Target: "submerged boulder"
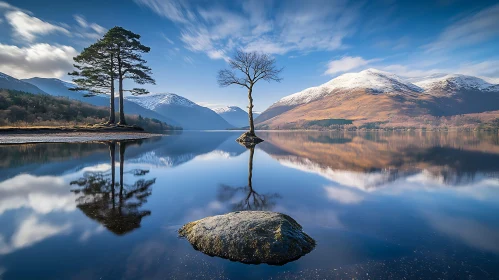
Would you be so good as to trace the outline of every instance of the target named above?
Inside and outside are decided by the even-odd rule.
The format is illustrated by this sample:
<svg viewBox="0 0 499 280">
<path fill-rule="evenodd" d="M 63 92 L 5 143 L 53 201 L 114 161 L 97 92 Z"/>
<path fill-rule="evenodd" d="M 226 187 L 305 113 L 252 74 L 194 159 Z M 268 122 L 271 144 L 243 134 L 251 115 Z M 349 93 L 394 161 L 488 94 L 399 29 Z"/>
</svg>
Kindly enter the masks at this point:
<svg viewBox="0 0 499 280">
<path fill-rule="evenodd" d="M 275 265 L 281 265 L 297 259 L 313 250 L 316 241 L 302 231 L 302 227 L 293 219 L 287 215 L 275 212 L 261 211 L 241 211 L 206 218 L 186 224 L 179 231 L 179 235 L 187 239 L 195 249 L 211 256 L 216 256 L 236 261 L 255 264 L 264 263 Z"/>
<path fill-rule="evenodd" d="M 254 147 L 259 143 L 263 142 L 264 140 L 258 137 L 254 134 L 249 132 L 244 132 L 240 137 L 236 139 L 236 141 L 248 148 L 253 147 Z"/>
</svg>

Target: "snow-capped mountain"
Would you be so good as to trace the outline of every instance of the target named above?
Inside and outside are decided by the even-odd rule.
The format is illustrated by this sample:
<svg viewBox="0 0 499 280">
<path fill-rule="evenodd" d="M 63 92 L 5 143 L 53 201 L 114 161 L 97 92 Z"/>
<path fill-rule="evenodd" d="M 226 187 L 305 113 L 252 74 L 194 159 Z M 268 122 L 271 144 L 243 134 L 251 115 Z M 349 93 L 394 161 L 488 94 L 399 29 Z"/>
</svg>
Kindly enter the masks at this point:
<svg viewBox="0 0 499 280">
<path fill-rule="evenodd" d="M 4 89 L 17 90 L 31 93 L 40 94 L 44 94 L 45 92 L 39 88 L 31 84 L 21 80 L 15 78 L 10 76 L 3 73 L 0 73 L 0 89 Z"/>
<path fill-rule="evenodd" d="M 196 130 L 225 129 L 234 127 L 216 113 L 210 109 L 199 105 L 184 97 L 171 93 L 157 93 L 159 94 L 154 94 L 139 96 L 128 96 L 126 99 L 137 104 L 173 120 L 185 129 Z"/>
<path fill-rule="evenodd" d="M 373 69 L 368 69 L 357 73 L 349 73 L 341 75 L 319 86 L 306 89 L 297 93 L 284 97 L 265 110 L 256 120 L 257 126 L 268 128 L 303 128 L 315 120 L 337 119 L 354 121 L 359 119 L 358 123 L 375 122 L 388 122 L 395 119 L 401 120 L 423 115 L 430 115 L 438 117 L 485 112 L 499 110 L 499 85 L 478 77 L 454 74 L 433 74 L 427 77 L 413 78 L 404 78 L 391 73 Z"/>
<path fill-rule="evenodd" d="M 392 73 L 370 68 L 357 73 L 349 73 L 341 75 L 319 86 L 309 88 L 283 98 L 275 103 L 260 115 L 256 122 L 262 122 L 291 109 L 297 106 L 315 101 L 330 95 L 338 91 L 345 93 L 356 91 L 362 91 L 371 94 L 409 94 L 416 95 L 422 93 L 424 89 Z"/>
<path fill-rule="evenodd" d="M 456 74 L 451 74 L 440 77 L 436 77 L 422 80 L 414 83 L 418 86 L 422 88 L 427 92 L 437 90 L 451 92 L 449 91 L 465 90 L 492 91 L 497 91 L 499 88 L 497 84 L 492 84 L 480 78 L 471 76 Z"/>
<path fill-rule="evenodd" d="M 350 90 L 359 89 L 366 90 L 370 93 L 376 94 L 387 93 L 419 93 L 423 91 L 423 89 L 409 82 L 394 74 L 374 69 L 368 69 L 357 73 L 349 73 L 339 76 L 324 84 L 317 87 L 309 88 L 281 99 L 277 103 L 284 105 L 296 105 L 311 102 L 331 93 L 334 89 Z"/>
<path fill-rule="evenodd" d="M 225 106 L 223 107 L 213 108 L 213 110 L 228 122 L 232 125 L 237 128 L 241 128 L 249 126 L 248 113 L 239 107 L 235 106 Z M 258 114 L 254 113 L 253 114 L 254 118 L 257 118 Z"/>
</svg>

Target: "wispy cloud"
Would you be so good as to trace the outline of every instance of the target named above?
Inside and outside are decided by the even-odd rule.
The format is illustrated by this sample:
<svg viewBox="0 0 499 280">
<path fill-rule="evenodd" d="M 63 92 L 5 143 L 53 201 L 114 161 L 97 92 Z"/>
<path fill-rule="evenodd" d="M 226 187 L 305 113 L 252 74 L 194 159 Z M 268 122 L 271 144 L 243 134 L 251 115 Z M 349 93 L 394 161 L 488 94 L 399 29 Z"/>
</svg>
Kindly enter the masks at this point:
<svg viewBox="0 0 499 280">
<path fill-rule="evenodd" d="M 446 49 L 453 49 L 462 46 L 472 45 L 490 40 L 490 39 L 499 37 L 499 4 L 484 9 L 476 13 L 461 19 L 447 27 L 439 36 L 437 40 L 424 47 L 429 51 L 434 51 Z"/>
<path fill-rule="evenodd" d="M 345 1 L 328 2 L 320 1 L 289 1 L 284 5 L 276 7 L 273 1 L 260 1 L 250 0 L 235 2 L 239 7 L 230 10 L 216 3 L 212 3 L 209 8 L 200 6 L 199 2 L 193 1 L 168 0 L 164 1 L 154 0 L 135 0 L 139 5 L 147 7 L 156 13 L 176 23 L 180 28 L 180 38 L 188 50 L 204 53 L 212 59 L 227 59 L 227 54 L 236 48 L 240 48 L 250 51 L 256 50 L 274 54 L 285 54 L 292 51 L 305 52 L 324 50 L 336 50 L 344 47 L 343 40 L 354 30 L 353 25 L 358 16 L 358 6 L 347 6 Z M 268 12 L 274 9 L 279 9 L 279 13 L 275 14 Z"/>
<path fill-rule="evenodd" d="M 73 16 L 78 25 L 78 26 L 74 28 L 74 30 L 73 34 L 77 37 L 92 39 L 96 40 L 102 37 L 107 30 L 107 29 L 95 23 L 88 22 L 83 15 L 75 15 Z"/>
<path fill-rule="evenodd" d="M 339 73 L 343 73 L 352 70 L 359 69 L 359 68 L 370 64 L 374 62 L 380 61 L 380 59 L 376 59 L 366 60 L 361 57 L 357 56 L 357 57 L 346 56 L 337 60 L 333 60 L 329 61 L 327 65 L 327 70 L 323 73 L 326 75 L 335 75 Z"/>
<path fill-rule="evenodd" d="M 12 27 L 14 32 L 18 38 L 18 39 L 30 42 L 34 41 L 38 35 L 45 35 L 58 32 L 63 34 L 70 35 L 70 32 L 66 28 L 43 21 L 35 17 L 29 15 L 22 11 L 15 10 L 17 11 L 10 11 L 5 14 L 7 21 Z"/>
</svg>

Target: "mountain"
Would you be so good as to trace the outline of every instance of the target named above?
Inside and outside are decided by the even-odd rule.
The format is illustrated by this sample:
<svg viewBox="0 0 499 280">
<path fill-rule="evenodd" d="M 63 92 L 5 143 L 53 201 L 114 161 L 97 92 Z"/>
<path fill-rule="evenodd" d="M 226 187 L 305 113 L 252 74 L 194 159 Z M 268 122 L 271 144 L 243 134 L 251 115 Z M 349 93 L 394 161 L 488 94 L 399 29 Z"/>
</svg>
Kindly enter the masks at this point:
<svg viewBox="0 0 499 280">
<path fill-rule="evenodd" d="M 160 93 L 158 94 L 154 94 L 139 96 L 129 96 L 125 98 L 129 101 L 133 102 L 143 107 L 153 111 L 175 121 L 182 127 L 185 129 L 196 130 L 207 130 L 232 128 L 233 126 L 212 110 L 208 108 L 200 106 L 188 99 L 172 93 Z"/>
<path fill-rule="evenodd" d="M 250 126 L 249 125 L 249 120 L 248 113 L 240 108 L 241 107 L 233 106 L 227 106 L 223 107 L 215 108 L 213 110 L 223 118 L 230 124 L 237 128 L 241 128 Z M 254 118 L 255 118 L 259 115 L 254 113 Z"/>
<path fill-rule="evenodd" d="M 306 128 L 318 126 L 327 127 L 333 124 L 352 124 L 356 126 L 375 124 L 410 125 L 420 125 L 422 121 L 429 125 L 444 125 L 448 120 L 438 118 L 467 114 L 473 114 L 499 110 L 499 85 L 490 84 L 479 78 L 461 75 L 447 75 L 437 74 L 421 79 L 406 79 L 391 73 L 373 69 L 368 69 L 357 73 L 350 73 L 339 76 L 324 84 L 317 87 L 312 87 L 283 98 L 264 111 L 256 120 L 257 128 Z M 466 124 L 474 122 L 479 123 L 481 118 L 474 116 L 464 116 Z M 449 120 L 455 122 L 458 120 Z"/>
<path fill-rule="evenodd" d="M 32 93 L 41 94 L 45 94 L 45 92 L 39 88 L 31 84 L 24 81 L 19 80 L 6 74 L 0 73 L 0 89 L 6 89 L 15 90 Z"/>
<path fill-rule="evenodd" d="M 360 91 L 375 95 L 384 94 L 410 94 L 414 95 L 423 92 L 423 89 L 391 73 L 382 71 L 375 69 L 368 69 L 357 73 L 348 73 L 333 79 L 326 83 L 316 87 L 312 87 L 285 97 L 281 99 L 263 112 L 256 121 L 257 123 L 265 121 L 292 109 L 300 105 L 309 103 L 326 97 L 331 95 L 335 92 L 351 92 Z"/>
<path fill-rule="evenodd" d="M 99 95 L 91 97 L 85 97 L 86 92 L 80 91 L 73 91 L 69 89 L 75 87 L 75 85 L 55 78 L 31 78 L 22 80 L 22 82 L 31 84 L 51 95 L 77 100 L 93 105 L 98 106 L 108 107 L 110 102 L 109 97 L 104 95 Z M 175 126 L 180 125 L 177 122 L 153 111 L 142 107 L 133 102 L 125 100 L 124 105 L 126 114 L 133 115 L 140 115 L 145 118 L 154 118 Z M 118 112 L 119 99 L 115 98 L 115 107 Z M 37 92 L 27 91 L 33 93 Z"/>
</svg>

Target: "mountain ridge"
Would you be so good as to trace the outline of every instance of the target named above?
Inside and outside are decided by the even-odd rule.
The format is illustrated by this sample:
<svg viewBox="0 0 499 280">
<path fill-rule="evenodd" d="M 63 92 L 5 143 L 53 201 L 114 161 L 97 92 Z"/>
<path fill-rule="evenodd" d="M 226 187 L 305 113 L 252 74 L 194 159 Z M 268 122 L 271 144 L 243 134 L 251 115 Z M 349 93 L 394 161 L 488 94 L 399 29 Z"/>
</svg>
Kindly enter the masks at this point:
<svg viewBox="0 0 499 280">
<path fill-rule="evenodd" d="M 439 75 L 433 75 L 425 79 L 412 82 L 394 74 L 374 69 L 368 69 L 357 73 L 348 73 L 337 77 L 317 87 L 312 87 L 282 98 L 273 104 L 256 119 L 259 128 L 306 128 L 307 123 L 322 120 L 342 120 L 346 123 L 351 122 L 362 124 L 373 122 L 380 123 L 390 123 L 396 120 L 400 126 L 402 119 L 409 122 L 408 118 L 416 118 L 422 116 L 433 118 L 466 114 L 473 114 L 499 110 L 499 85 L 489 83 L 482 79 L 477 77 L 455 74 Z M 437 118 L 431 121 L 439 121 Z"/>
</svg>

